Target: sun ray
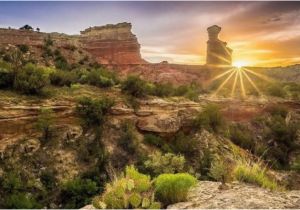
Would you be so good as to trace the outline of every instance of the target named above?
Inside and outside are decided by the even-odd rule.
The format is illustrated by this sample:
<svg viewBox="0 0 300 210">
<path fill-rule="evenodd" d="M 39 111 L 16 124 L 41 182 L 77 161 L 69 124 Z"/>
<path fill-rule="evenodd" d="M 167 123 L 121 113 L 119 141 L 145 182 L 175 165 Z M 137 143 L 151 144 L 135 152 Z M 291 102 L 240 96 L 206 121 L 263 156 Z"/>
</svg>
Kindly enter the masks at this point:
<svg viewBox="0 0 300 210">
<path fill-rule="evenodd" d="M 217 54 L 213 53 L 211 53 L 211 56 L 213 56 L 217 58 L 222 60 L 223 61 L 227 62 L 225 63 L 230 63 L 231 61 Z"/>
<path fill-rule="evenodd" d="M 241 72 L 241 70 L 239 70 L 238 72 L 239 74 L 240 82 L 242 97 L 245 98 L 246 97 L 246 93 L 244 85 L 243 78 Z"/>
<path fill-rule="evenodd" d="M 211 82 L 220 78 L 228 74 L 233 71 L 235 70 L 232 68 L 228 70 L 223 73 L 216 76 L 210 80 Z"/>
<path fill-rule="evenodd" d="M 234 95 L 234 94 L 236 87 L 238 76 L 238 71 L 240 70 L 236 70 L 235 73 L 235 77 L 234 82 L 232 87 L 231 96 L 232 98 Z"/>
<path fill-rule="evenodd" d="M 255 84 L 252 79 L 248 76 L 246 72 L 242 70 L 242 73 L 247 79 L 254 88 L 258 93 L 259 95 L 263 95 L 259 89 Z"/>
<path fill-rule="evenodd" d="M 258 77 L 266 81 L 271 82 L 275 82 L 273 80 L 264 75 L 253 71 L 247 68 L 243 68 L 244 70 L 252 74 L 253 74 Z"/>
<path fill-rule="evenodd" d="M 232 71 L 232 73 L 226 78 L 227 79 L 223 81 L 223 82 L 218 88 L 215 92 L 216 93 L 211 94 L 214 96 L 222 89 L 224 85 L 228 82 L 235 72 L 236 71 Z"/>
</svg>

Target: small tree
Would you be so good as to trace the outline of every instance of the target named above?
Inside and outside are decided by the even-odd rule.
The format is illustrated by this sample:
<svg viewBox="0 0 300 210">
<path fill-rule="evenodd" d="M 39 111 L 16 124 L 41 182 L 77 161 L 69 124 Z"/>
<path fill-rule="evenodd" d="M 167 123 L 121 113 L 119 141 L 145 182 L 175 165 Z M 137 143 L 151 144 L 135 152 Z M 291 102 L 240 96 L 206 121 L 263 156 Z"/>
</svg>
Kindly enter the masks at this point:
<svg viewBox="0 0 300 210">
<path fill-rule="evenodd" d="M 53 120 L 54 116 L 52 115 L 54 115 L 53 111 L 51 109 L 43 108 L 40 111 L 36 125 L 37 129 L 41 131 L 43 135 L 42 139 L 46 142 L 47 141 L 50 139 L 51 135 L 51 131 L 54 119 Z"/>
<path fill-rule="evenodd" d="M 19 28 L 21 30 L 33 30 L 33 27 L 27 24 Z"/>
<path fill-rule="evenodd" d="M 38 32 L 40 32 L 40 28 L 37 27 L 36 30 Z"/>
</svg>

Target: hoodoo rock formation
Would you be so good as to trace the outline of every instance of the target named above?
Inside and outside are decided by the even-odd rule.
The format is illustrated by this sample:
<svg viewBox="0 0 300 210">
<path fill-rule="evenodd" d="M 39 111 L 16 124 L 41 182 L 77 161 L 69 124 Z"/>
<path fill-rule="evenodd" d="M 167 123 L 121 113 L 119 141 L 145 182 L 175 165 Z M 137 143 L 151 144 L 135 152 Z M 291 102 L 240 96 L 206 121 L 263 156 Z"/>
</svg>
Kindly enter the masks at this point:
<svg viewBox="0 0 300 210">
<path fill-rule="evenodd" d="M 233 50 L 228 47 L 227 48 L 227 43 L 220 40 L 219 41 L 218 35 L 222 28 L 216 25 L 210 26 L 212 27 L 207 28 L 209 39 L 207 42 L 207 59 L 206 63 L 209 65 L 220 65 L 224 66 L 231 65 L 232 61 L 232 51 Z"/>
<path fill-rule="evenodd" d="M 131 23 L 125 23 L 111 24 L 101 26 L 91 27 L 82 31 L 80 35 L 69 35 L 57 33 L 42 33 L 29 30 L 5 29 L 0 29 L 0 48 L 6 47 L 10 45 L 27 45 L 34 49 L 32 50 L 38 54 L 40 53 L 43 47 L 45 38 L 50 36 L 56 46 L 64 49 L 74 45 L 79 50 L 85 52 L 98 62 L 104 64 L 143 64 L 147 62 L 141 58 L 140 51 L 140 46 L 135 35 L 131 31 Z"/>
</svg>

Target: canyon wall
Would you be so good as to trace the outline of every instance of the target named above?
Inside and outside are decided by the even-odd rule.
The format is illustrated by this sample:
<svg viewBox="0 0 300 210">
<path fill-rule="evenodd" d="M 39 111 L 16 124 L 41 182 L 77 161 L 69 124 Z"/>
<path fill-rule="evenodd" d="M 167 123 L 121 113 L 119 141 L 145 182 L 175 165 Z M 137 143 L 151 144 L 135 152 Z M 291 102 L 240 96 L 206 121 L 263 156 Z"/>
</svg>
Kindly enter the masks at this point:
<svg viewBox="0 0 300 210">
<path fill-rule="evenodd" d="M 69 35 L 57 33 L 44 33 L 27 30 L 7 29 L 0 29 L 0 47 L 6 47 L 10 45 L 22 45 L 24 44 L 36 49 L 42 49 L 45 40 L 49 35 L 57 47 L 67 48 L 69 46 L 74 46 L 78 49 L 86 52 L 96 61 L 103 64 L 143 64 L 147 62 L 141 58 L 140 51 L 140 45 L 135 35 L 131 31 L 132 27 L 130 23 L 120 23 L 115 25 L 111 24 L 103 26 L 98 26 L 89 28 L 82 31 L 80 35 Z"/>
</svg>

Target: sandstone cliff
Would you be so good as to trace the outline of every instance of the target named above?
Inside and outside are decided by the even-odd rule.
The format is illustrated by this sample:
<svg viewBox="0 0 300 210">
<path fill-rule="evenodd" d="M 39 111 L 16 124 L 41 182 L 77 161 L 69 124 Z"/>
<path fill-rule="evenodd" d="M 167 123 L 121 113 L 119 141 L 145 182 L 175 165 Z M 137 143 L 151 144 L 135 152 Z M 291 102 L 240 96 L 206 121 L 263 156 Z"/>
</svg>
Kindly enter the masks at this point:
<svg viewBox="0 0 300 210">
<path fill-rule="evenodd" d="M 0 29 L 0 48 L 5 48 L 11 45 L 27 45 L 38 55 L 35 57 L 40 57 L 41 51 L 43 47 L 45 38 L 50 37 L 54 42 L 56 47 L 66 49 L 75 48 L 79 51 L 84 51 L 91 57 L 98 62 L 104 64 L 140 64 L 147 63 L 141 58 L 140 51 L 140 46 L 136 37 L 131 31 L 132 27 L 130 23 L 120 23 L 115 25 L 111 24 L 103 26 L 89 28 L 81 32 L 81 35 L 69 35 L 57 33 L 43 33 L 27 30 L 5 29 Z M 65 57 L 70 59 L 70 55 Z"/>
</svg>

